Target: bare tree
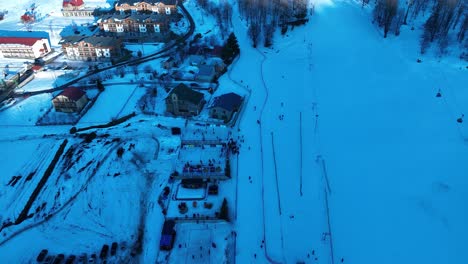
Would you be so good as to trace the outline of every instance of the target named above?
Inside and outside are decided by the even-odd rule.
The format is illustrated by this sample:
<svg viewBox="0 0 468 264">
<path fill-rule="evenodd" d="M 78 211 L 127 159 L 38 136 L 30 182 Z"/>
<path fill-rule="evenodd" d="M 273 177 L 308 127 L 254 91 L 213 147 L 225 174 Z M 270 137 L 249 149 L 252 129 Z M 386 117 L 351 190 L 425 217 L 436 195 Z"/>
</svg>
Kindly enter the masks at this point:
<svg viewBox="0 0 468 264">
<path fill-rule="evenodd" d="M 261 31 L 260 24 L 256 21 L 252 21 L 248 29 L 248 34 L 251 39 L 252 39 L 253 45 L 255 47 L 257 47 Z"/>
</svg>

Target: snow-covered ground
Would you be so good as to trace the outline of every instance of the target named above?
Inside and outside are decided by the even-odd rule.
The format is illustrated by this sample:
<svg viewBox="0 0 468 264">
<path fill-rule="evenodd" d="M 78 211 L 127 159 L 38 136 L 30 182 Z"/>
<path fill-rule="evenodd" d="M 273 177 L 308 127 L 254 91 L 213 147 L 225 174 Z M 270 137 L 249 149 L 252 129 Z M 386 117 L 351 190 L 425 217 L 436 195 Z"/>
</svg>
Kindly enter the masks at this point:
<svg viewBox="0 0 468 264">
<path fill-rule="evenodd" d="M 249 86 L 253 90 L 245 114 L 241 119 L 240 132 L 246 139 L 239 158 L 239 193 L 255 193 L 248 197 L 238 196 L 238 235 L 237 262 L 254 262 L 254 253 L 259 257 L 261 241 L 266 238 L 266 250 L 262 256 L 276 261 L 291 263 L 298 261 L 330 263 L 333 257 L 335 262 L 369 263 L 458 263 L 462 260 L 468 229 L 463 223 L 468 217 L 464 209 L 466 182 L 463 177 L 467 168 L 467 128 L 465 123 L 457 123 L 456 119 L 466 112 L 468 74 L 463 65 L 448 59 L 441 62 L 424 58 L 422 64 L 416 63 L 418 51 L 418 38 L 400 38 L 384 40 L 369 21 L 369 11 L 350 1 L 318 1 L 315 14 L 305 26 L 296 28 L 285 37 L 277 36 L 273 49 L 252 50 L 244 26 L 235 12 L 234 30 L 240 42 L 242 53 L 231 74 L 232 78 Z M 331 237 L 329 233 L 326 203 L 328 197 Z M 258 215 L 259 208 L 265 209 L 265 215 L 252 219 L 251 215 Z M 444 95 L 440 98 L 435 97 L 439 87 Z M 251 183 L 246 179 L 250 174 L 253 179 Z M 261 119 L 261 126 L 255 123 Z"/>
<path fill-rule="evenodd" d="M 76 127 L 82 127 L 98 123 L 105 123 L 135 111 L 137 116 L 120 125 L 97 131 L 98 137 L 89 144 L 69 132 L 70 126 L 35 127 L 36 120 L 50 107 L 51 93 L 23 98 L 0 112 L 0 141 L 2 160 L 0 220 L 15 219 L 64 138 L 69 142 L 53 173 L 31 207 L 32 217 L 19 225 L 4 228 L 1 233 L 0 255 L 5 263 L 26 263 L 35 258 L 41 249 L 46 248 L 53 254 L 98 254 L 103 244 L 127 243 L 109 262 L 120 263 L 153 263 L 157 260 L 172 263 L 225 263 L 235 257 L 237 263 L 396 263 L 462 263 L 468 238 L 466 199 L 468 160 L 468 128 L 465 121 L 459 124 L 456 119 L 468 111 L 467 66 L 454 58 L 438 59 L 426 54 L 418 64 L 418 33 L 403 26 L 401 37 L 384 39 L 369 21 L 370 10 L 352 1 L 336 0 L 316 0 L 315 13 L 305 26 L 296 27 L 284 36 L 277 33 L 273 48 L 252 48 L 246 32 L 246 25 L 234 8 L 233 29 L 241 47 L 241 55 L 221 78 L 219 88 L 213 96 L 232 91 L 245 96 L 246 105 L 232 130 L 224 125 L 164 116 L 144 116 L 137 104 L 148 89 L 137 82 L 147 75 L 127 73 L 125 78 L 116 77 L 104 82 L 105 90 Z M 180 147 L 189 140 L 220 140 L 226 143 L 231 137 L 239 144 L 240 154 L 231 157 L 232 179 L 219 183 L 219 195 L 195 194 L 180 190 L 180 181 L 168 183 L 169 176 L 178 164 L 216 158 L 220 151 L 186 152 Z M 177 222 L 175 247 L 169 255 L 159 251 L 159 239 L 165 216 L 157 201 L 165 186 L 172 187 L 167 217 L 186 217 L 178 212 L 178 204 L 190 194 L 188 217 L 197 214 L 213 216 L 226 196 L 232 223 Z M 197 23 L 197 33 L 218 32 L 214 19 L 189 0 L 187 7 Z M 56 73 L 44 72 L 22 89 L 30 91 L 53 86 Z M 11 9 L 6 21 L 0 22 L 0 28 L 16 26 L 21 10 L 13 10 L 13 3 L 1 8 Z M 46 28 L 48 19 L 57 18 L 61 1 L 54 0 L 42 5 L 52 15 L 40 24 Z M 157 114 L 164 110 L 162 89 L 158 85 Z M 182 128 L 182 136 L 171 135 L 171 127 Z M 140 249 L 142 254 L 133 260 L 130 253 Z M 151 68 L 158 71 L 160 60 L 154 60 Z M 124 152 L 120 159 L 116 152 L 121 146 Z M 212 209 L 205 208 L 205 203 L 213 203 Z M 199 120 L 206 120 L 206 109 Z M 440 88 L 441 97 L 435 97 Z"/>
<path fill-rule="evenodd" d="M 166 260 L 169 263 L 198 263 L 202 264 L 221 263 L 226 263 L 233 260 L 225 257 L 225 252 L 232 252 L 234 249 L 234 242 L 235 238 L 232 234 L 232 226 L 224 222 L 194 223 L 178 223 L 176 226 L 176 231 L 179 237 L 182 237 L 176 239 L 174 248 L 170 254 L 166 255 L 161 254 L 160 260 L 163 264 Z"/>
</svg>

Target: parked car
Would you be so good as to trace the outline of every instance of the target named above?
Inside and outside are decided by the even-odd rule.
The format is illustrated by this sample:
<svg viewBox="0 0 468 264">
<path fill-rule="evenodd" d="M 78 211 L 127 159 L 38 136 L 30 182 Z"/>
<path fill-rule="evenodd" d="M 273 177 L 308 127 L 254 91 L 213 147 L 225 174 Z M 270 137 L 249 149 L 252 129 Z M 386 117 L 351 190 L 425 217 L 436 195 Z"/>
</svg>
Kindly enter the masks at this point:
<svg viewBox="0 0 468 264">
<path fill-rule="evenodd" d="M 127 243 L 124 241 L 120 243 L 120 248 L 122 251 L 126 250 L 127 246 Z"/>
<path fill-rule="evenodd" d="M 176 223 L 172 220 L 166 220 L 164 223 L 163 228 L 161 233 L 160 248 L 162 250 L 171 250 L 173 247 L 175 241 L 176 231 L 174 230 L 175 224 Z"/>
<path fill-rule="evenodd" d="M 40 255 L 38 255 L 36 260 L 39 262 L 42 262 L 45 258 L 48 252 L 48 250 L 44 249 L 38 254 Z"/>
<path fill-rule="evenodd" d="M 109 246 L 106 244 L 104 245 L 103 246 L 100 253 L 100 257 L 101 259 L 105 259 L 107 256 L 109 250 Z"/>
<path fill-rule="evenodd" d="M 97 258 L 96 254 L 92 254 L 88 260 L 88 264 L 90 264 L 95 263 Z"/>
<path fill-rule="evenodd" d="M 190 83 L 190 86 L 193 87 L 198 87 L 201 86 L 197 83 Z"/>
<path fill-rule="evenodd" d="M 54 259 L 53 264 L 59 264 L 63 262 L 61 261 L 63 261 L 65 257 L 64 254 L 58 254 L 60 255 L 56 255 L 58 256 Z"/>
<path fill-rule="evenodd" d="M 77 261 L 79 262 L 77 263 L 86 263 L 87 261 L 87 256 L 85 253 L 79 256 Z"/>
<path fill-rule="evenodd" d="M 111 246 L 111 248 L 110 255 L 113 256 L 115 255 L 117 250 L 118 246 L 117 242 L 113 242 Z"/>
<path fill-rule="evenodd" d="M 74 255 L 70 255 L 67 259 L 65 263 L 68 264 L 73 264 L 76 258 L 76 256 Z"/>
</svg>

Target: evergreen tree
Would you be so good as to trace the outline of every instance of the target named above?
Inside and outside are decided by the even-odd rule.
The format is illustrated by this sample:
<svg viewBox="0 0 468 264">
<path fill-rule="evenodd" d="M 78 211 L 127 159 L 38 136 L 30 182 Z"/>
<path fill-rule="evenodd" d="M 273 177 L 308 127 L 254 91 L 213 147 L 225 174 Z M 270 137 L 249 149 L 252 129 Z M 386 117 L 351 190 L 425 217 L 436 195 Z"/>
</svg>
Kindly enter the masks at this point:
<svg viewBox="0 0 468 264">
<path fill-rule="evenodd" d="M 101 79 L 98 79 L 96 82 L 97 89 L 101 92 L 104 91 L 104 85 L 102 83 Z"/>
<path fill-rule="evenodd" d="M 228 38 L 223 48 L 221 53 L 221 57 L 226 64 L 230 64 L 236 55 L 237 56 L 240 52 L 240 50 L 236 36 L 232 33 L 231 33 Z"/>
<path fill-rule="evenodd" d="M 224 220 L 229 221 L 228 211 L 228 207 L 226 198 L 224 198 L 222 205 L 220 209 L 219 218 Z"/>
</svg>

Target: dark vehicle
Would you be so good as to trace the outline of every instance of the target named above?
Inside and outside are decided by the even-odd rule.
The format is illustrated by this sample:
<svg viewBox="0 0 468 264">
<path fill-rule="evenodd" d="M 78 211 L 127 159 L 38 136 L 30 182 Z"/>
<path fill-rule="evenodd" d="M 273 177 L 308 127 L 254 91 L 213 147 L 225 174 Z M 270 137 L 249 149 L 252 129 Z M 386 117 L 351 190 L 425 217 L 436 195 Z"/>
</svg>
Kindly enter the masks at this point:
<svg viewBox="0 0 468 264">
<path fill-rule="evenodd" d="M 79 262 L 77 263 L 86 263 L 87 261 L 87 255 L 85 254 L 83 254 L 79 256 L 77 261 Z"/>
<path fill-rule="evenodd" d="M 171 130 L 172 135 L 180 135 L 181 133 L 181 129 L 178 127 L 172 127 Z"/>
<path fill-rule="evenodd" d="M 48 255 L 43 263 L 46 264 L 50 264 L 54 261 L 54 257 L 49 255 L 49 257 Z"/>
<path fill-rule="evenodd" d="M 173 247 L 175 241 L 176 231 L 174 230 L 175 222 L 172 220 L 167 220 L 164 222 L 160 243 L 160 249 L 163 250 L 171 250 Z"/>
<path fill-rule="evenodd" d="M 58 254 L 60 255 L 56 255 L 58 256 L 54 259 L 53 264 L 59 264 L 63 262 L 61 261 L 63 261 L 65 257 L 64 254 Z"/>
<path fill-rule="evenodd" d="M 164 186 L 163 193 L 163 197 L 166 198 L 169 196 L 170 193 L 170 189 L 167 185 L 165 188 Z"/>
<path fill-rule="evenodd" d="M 76 258 L 76 256 L 74 255 L 70 255 L 67 259 L 65 263 L 68 264 L 73 264 Z"/>
<path fill-rule="evenodd" d="M 196 83 L 190 83 L 190 86 L 193 87 L 199 87 L 200 85 Z"/>
<path fill-rule="evenodd" d="M 215 185 L 210 185 L 208 190 L 208 194 L 213 195 L 217 195 L 218 193 L 218 185 L 214 184 Z"/>
<path fill-rule="evenodd" d="M 113 242 L 111 246 L 111 250 L 110 252 L 111 256 L 114 256 L 116 253 L 118 246 L 117 242 Z"/>
<path fill-rule="evenodd" d="M 105 259 L 107 256 L 109 250 L 109 246 L 105 244 L 104 246 L 103 244 L 103 246 L 100 253 L 100 257 L 101 259 Z"/>
<path fill-rule="evenodd" d="M 89 257 L 88 262 L 89 264 L 97 262 L 96 261 L 96 257 L 97 259 L 96 254 L 92 254 L 90 258 Z"/>
<path fill-rule="evenodd" d="M 39 262 L 43 261 L 45 258 L 48 252 L 48 250 L 44 249 L 38 254 L 40 255 L 38 255 L 36 260 Z"/>
<path fill-rule="evenodd" d="M 122 251 L 126 250 L 127 246 L 127 243 L 124 241 L 120 243 L 120 248 Z"/>
</svg>

